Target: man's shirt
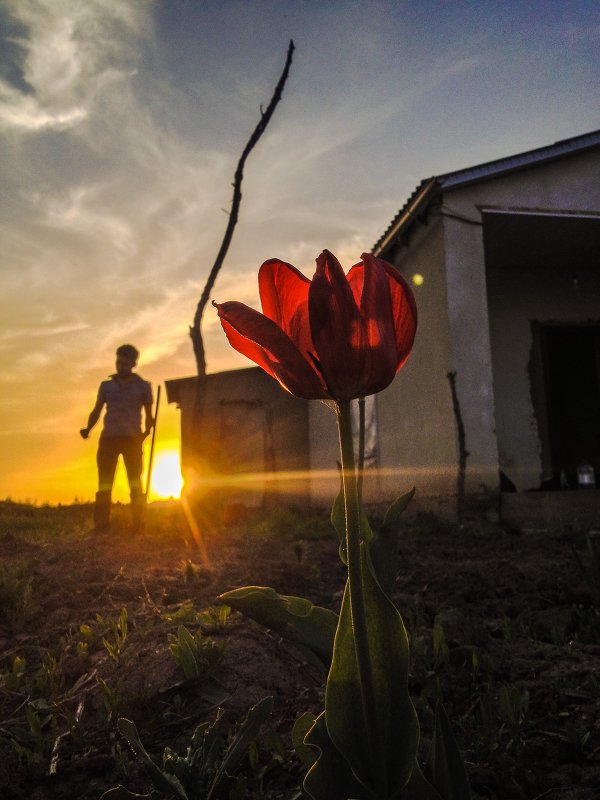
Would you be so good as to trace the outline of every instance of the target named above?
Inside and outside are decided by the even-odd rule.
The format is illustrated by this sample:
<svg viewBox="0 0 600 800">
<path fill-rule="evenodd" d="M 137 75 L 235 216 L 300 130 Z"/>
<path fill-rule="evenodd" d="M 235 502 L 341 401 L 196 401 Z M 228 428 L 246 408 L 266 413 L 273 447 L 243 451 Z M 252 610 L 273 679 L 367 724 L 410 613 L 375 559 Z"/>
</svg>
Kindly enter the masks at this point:
<svg viewBox="0 0 600 800">
<path fill-rule="evenodd" d="M 98 401 L 106 404 L 106 412 L 104 418 L 104 425 L 101 437 L 112 437 L 123 436 L 132 437 L 141 435 L 141 411 L 143 406 L 147 404 L 152 405 L 153 400 L 150 383 L 144 380 L 136 373 L 132 373 L 131 377 L 127 380 L 122 382 L 117 379 L 116 375 L 112 375 L 111 379 L 101 382 L 98 393 Z"/>
</svg>

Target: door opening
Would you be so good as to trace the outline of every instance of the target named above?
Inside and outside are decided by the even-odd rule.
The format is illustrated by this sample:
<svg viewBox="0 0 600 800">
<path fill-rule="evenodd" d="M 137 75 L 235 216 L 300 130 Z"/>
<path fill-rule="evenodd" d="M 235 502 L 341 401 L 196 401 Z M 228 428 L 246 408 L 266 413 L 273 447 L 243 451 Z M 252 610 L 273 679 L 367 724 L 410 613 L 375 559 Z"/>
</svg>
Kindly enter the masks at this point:
<svg viewBox="0 0 600 800">
<path fill-rule="evenodd" d="M 548 325 L 543 327 L 542 341 L 544 353 L 550 453 L 553 473 L 557 476 L 564 474 L 570 487 L 577 487 L 577 467 L 586 462 L 595 469 L 597 486 L 600 475 L 600 325 L 572 326 L 560 326 Z"/>
</svg>

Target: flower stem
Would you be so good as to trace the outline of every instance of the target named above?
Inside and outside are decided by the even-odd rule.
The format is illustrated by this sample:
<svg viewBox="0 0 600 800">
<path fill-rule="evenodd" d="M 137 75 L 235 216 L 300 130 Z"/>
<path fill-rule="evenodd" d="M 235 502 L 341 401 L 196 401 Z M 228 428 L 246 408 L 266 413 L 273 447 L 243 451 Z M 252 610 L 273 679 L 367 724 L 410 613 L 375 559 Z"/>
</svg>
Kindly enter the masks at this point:
<svg viewBox="0 0 600 800">
<path fill-rule="evenodd" d="M 362 494 L 364 470 L 365 448 L 365 398 L 363 397 L 358 398 L 359 420 L 358 464 L 357 469 L 357 482 L 358 500 L 360 506 L 362 503 Z"/>
<path fill-rule="evenodd" d="M 358 492 L 350 406 L 350 401 L 339 401 L 337 405 L 337 415 L 340 439 L 345 506 L 346 528 L 346 540 L 350 605 L 363 712 L 367 730 L 367 739 L 370 752 L 372 766 L 376 771 L 381 751 L 377 723 L 377 711 L 372 666 L 370 657 L 363 583 L 363 574 L 361 556 L 361 510 Z"/>
</svg>

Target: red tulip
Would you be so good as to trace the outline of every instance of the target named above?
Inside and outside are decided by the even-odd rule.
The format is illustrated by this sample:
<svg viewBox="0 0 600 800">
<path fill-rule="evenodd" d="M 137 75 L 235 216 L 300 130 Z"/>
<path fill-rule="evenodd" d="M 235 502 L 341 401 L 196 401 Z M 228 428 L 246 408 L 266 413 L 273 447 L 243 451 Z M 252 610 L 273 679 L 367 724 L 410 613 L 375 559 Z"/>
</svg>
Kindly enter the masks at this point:
<svg viewBox="0 0 600 800">
<path fill-rule="evenodd" d="M 231 345 L 259 365 L 293 395 L 309 399 L 330 398 L 336 400 L 347 400 L 376 393 L 388 386 L 409 355 L 415 335 L 417 319 L 416 305 L 410 288 L 392 265 L 369 254 L 363 254 L 362 261 L 352 267 L 346 277 L 336 257 L 326 250 L 318 257 L 315 275 L 311 282 L 293 266 L 277 259 L 266 261 L 260 268 L 258 280 L 263 314 L 237 302 L 215 303 L 222 325 Z"/>
</svg>

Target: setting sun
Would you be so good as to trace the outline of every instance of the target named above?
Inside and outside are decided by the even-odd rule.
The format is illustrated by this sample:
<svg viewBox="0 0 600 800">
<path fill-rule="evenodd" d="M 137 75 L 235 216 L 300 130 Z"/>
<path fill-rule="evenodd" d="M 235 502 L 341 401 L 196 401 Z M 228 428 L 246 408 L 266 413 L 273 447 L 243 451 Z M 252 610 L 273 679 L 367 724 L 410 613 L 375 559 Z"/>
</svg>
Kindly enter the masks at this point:
<svg viewBox="0 0 600 800">
<path fill-rule="evenodd" d="M 169 450 L 156 453 L 152 471 L 150 493 L 154 498 L 179 498 L 181 493 L 183 482 L 180 465 L 179 453 L 175 450 Z"/>
</svg>

